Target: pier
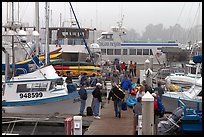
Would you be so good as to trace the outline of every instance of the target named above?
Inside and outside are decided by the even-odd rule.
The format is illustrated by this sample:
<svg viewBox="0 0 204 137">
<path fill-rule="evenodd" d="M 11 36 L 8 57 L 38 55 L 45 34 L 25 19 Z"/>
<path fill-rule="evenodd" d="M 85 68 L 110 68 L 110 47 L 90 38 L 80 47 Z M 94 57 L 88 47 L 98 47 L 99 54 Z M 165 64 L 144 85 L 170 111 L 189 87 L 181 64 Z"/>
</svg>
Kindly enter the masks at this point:
<svg viewBox="0 0 204 137">
<path fill-rule="evenodd" d="M 132 108 L 129 108 L 125 111 L 121 111 L 121 118 L 115 117 L 113 105 L 113 100 L 112 102 L 110 99 L 109 104 L 106 102 L 101 110 L 101 118 L 100 120 L 92 118 L 94 119 L 92 123 L 90 124 L 89 128 L 85 131 L 84 135 L 134 135 L 135 131 L 134 122 L 134 118 Z"/>
<path fill-rule="evenodd" d="M 103 106 L 101 110 L 101 118 L 100 120 L 96 119 L 95 120 L 93 116 L 87 116 L 82 118 L 83 131 L 83 135 L 134 135 L 135 131 L 134 123 L 134 119 L 133 115 L 132 108 L 129 108 L 125 111 L 121 111 L 121 118 L 115 117 L 113 105 L 113 101 L 110 100 L 109 105 L 106 101 L 108 100 L 103 99 Z M 57 114 L 44 115 L 46 114 L 41 115 L 33 114 L 35 115 L 29 114 L 14 114 L 2 113 L 2 119 L 4 119 L 3 122 L 10 121 L 11 125 L 8 131 L 8 129 L 7 128 L 7 133 L 11 133 L 11 127 L 13 127 L 12 132 L 13 133 L 18 133 L 26 135 L 47 135 L 52 134 L 57 135 L 65 135 L 64 126 L 64 120 L 68 117 L 72 117 L 75 115 L 63 114 Z M 4 128 L 2 128 L 6 131 L 7 126 L 4 123 Z M 13 121 L 17 121 L 15 122 L 13 124 Z M 37 122 L 37 127 L 36 125 Z"/>
</svg>

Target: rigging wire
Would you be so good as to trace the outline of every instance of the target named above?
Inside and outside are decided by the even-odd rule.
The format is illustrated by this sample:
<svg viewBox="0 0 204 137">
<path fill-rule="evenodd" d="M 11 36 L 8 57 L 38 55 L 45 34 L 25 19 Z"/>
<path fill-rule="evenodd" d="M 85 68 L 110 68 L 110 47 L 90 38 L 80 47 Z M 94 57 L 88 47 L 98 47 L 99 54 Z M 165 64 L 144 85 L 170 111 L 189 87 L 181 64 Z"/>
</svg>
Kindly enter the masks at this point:
<svg viewBox="0 0 204 137">
<path fill-rule="evenodd" d="M 192 10 L 192 7 L 193 7 L 193 3 L 191 4 L 191 7 L 188 14 L 187 15 L 189 15 L 188 17 L 185 25 L 184 28 L 186 30 L 187 29 L 187 23 L 189 23 L 190 24 L 190 14 Z M 187 36 L 186 35 L 187 35 L 186 33 L 183 33 L 183 40 L 184 38 L 187 40 Z M 190 26 L 190 25 L 189 26 Z M 189 27 L 190 28 L 190 27 Z"/>
<path fill-rule="evenodd" d="M 183 5 L 180 13 L 177 19 L 176 23 L 177 25 L 179 20 L 181 17 L 182 12 L 183 14 L 183 10 L 184 8 L 186 3 L 183 4 L 185 5 Z M 174 28 L 170 37 L 170 39 L 173 39 L 173 36 L 175 32 L 175 28 Z"/>
<path fill-rule="evenodd" d="M 187 39 L 188 39 L 192 30 L 194 24 L 199 12 L 200 4 L 200 2 L 195 16 L 192 24 L 188 34 Z"/>
</svg>

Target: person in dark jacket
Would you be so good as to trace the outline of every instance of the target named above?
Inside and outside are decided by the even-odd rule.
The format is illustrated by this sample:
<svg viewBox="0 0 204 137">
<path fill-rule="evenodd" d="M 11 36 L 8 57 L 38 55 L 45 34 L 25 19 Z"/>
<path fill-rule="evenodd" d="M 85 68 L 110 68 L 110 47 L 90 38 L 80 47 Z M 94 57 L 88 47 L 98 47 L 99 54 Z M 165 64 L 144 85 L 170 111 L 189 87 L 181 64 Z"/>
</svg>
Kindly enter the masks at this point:
<svg viewBox="0 0 204 137">
<path fill-rule="evenodd" d="M 84 84 L 88 84 L 86 83 L 88 79 L 87 74 L 88 73 L 84 73 L 82 77 L 81 76 L 80 85 Z"/>
<path fill-rule="evenodd" d="M 72 72 L 68 71 L 66 72 L 67 76 L 65 82 L 68 84 L 66 85 L 71 84 L 72 84 Z"/>
<path fill-rule="evenodd" d="M 67 87 L 68 93 L 70 93 L 74 91 L 76 91 L 76 89 L 75 85 L 74 85 L 72 80 L 73 72 L 67 71 L 67 77 L 65 81 L 67 83 Z"/>
<path fill-rule="evenodd" d="M 102 103 L 102 95 L 100 90 L 102 86 L 102 84 L 101 83 L 97 83 L 96 86 L 96 87 L 92 93 L 94 99 L 92 100 L 94 101 L 93 106 L 93 112 L 94 118 L 99 119 L 100 119 L 99 113 L 100 105 L 101 101 Z"/>
<path fill-rule="evenodd" d="M 114 104 L 115 117 L 117 117 L 121 118 L 121 110 L 122 100 L 123 100 L 125 96 L 125 92 L 122 90 L 123 89 L 118 86 L 116 84 L 111 90 L 109 93 L 108 99 L 108 103 L 109 105 L 109 101 L 112 97 L 112 102 L 113 100 Z"/>
<path fill-rule="evenodd" d="M 78 93 L 80 96 L 81 105 L 80 106 L 80 111 L 79 115 L 82 116 L 86 116 L 82 113 L 84 113 L 84 111 L 86 104 L 87 96 L 87 92 L 85 88 L 85 84 L 82 84 L 80 89 Z"/>
</svg>

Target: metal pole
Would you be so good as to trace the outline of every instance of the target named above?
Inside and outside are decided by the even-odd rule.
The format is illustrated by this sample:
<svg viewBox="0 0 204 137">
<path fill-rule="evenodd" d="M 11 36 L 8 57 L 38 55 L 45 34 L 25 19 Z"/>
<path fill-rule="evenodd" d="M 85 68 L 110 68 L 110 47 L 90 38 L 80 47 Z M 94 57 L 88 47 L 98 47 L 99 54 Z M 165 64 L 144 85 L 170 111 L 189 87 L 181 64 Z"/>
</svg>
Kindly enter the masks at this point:
<svg viewBox="0 0 204 137">
<path fill-rule="evenodd" d="M 12 34 L 12 69 L 13 73 L 12 75 L 14 78 L 15 74 L 15 56 L 14 43 L 14 37 Z M 14 32 L 13 28 L 14 29 L 13 27 L 14 21 L 14 4 L 12 1 L 12 21 L 11 28 Z"/>
<path fill-rule="evenodd" d="M 62 22 L 61 24 L 62 20 L 62 14 L 60 12 L 60 27 L 62 26 Z"/>
<path fill-rule="evenodd" d="M 49 26 L 49 2 L 46 2 L 45 5 L 46 5 L 46 9 L 45 14 L 46 12 L 45 16 L 46 20 L 46 48 L 45 46 L 46 51 L 45 54 L 46 52 L 45 56 L 46 54 L 45 63 L 47 65 L 48 65 L 50 61 L 49 56 L 49 28 L 48 30 Z"/>
<path fill-rule="evenodd" d="M 7 1 L 7 22 L 8 24 L 9 16 L 8 13 L 9 15 L 8 3 Z"/>
<path fill-rule="evenodd" d="M 20 23 L 19 18 L 19 1 L 18 4 L 18 23 Z"/>
<path fill-rule="evenodd" d="M 35 14 L 36 26 L 36 30 L 39 34 L 39 2 L 35 2 Z M 36 56 L 40 55 L 39 54 L 39 37 L 38 36 L 34 39 L 36 39 Z M 35 37 L 35 36 L 34 35 L 34 37 Z"/>
</svg>

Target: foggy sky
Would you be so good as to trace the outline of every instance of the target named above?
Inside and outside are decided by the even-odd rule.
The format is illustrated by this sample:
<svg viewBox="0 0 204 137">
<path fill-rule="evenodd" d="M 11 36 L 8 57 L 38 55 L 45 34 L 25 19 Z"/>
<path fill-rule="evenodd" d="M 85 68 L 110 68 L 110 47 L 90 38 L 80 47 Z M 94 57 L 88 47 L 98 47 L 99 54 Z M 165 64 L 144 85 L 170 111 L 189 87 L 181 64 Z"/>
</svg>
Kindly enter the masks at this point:
<svg viewBox="0 0 204 137">
<path fill-rule="evenodd" d="M 174 26 L 176 24 L 180 24 L 184 28 L 189 28 L 194 25 L 202 24 L 202 8 L 198 10 L 200 11 L 199 20 L 195 20 L 195 16 L 198 9 L 199 4 L 198 2 L 71 2 L 78 20 L 82 27 L 86 27 L 97 28 L 97 29 L 109 31 L 111 26 L 116 26 L 118 21 L 122 20 L 122 15 L 124 15 L 123 26 L 127 29 L 131 29 L 131 28 L 136 30 L 136 32 L 141 33 L 145 31 L 145 27 L 150 24 L 156 25 L 161 23 L 166 29 L 170 26 Z M 59 26 L 60 14 L 62 12 L 62 21 L 66 21 L 70 19 L 70 6 L 68 2 L 50 2 L 50 8 L 52 11 L 52 17 L 50 17 L 50 26 Z M 19 14 L 21 22 L 29 22 L 30 25 L 35 25 L 35 2 L 19 2 L 20 8 Z M 45 22 L 45 2 L 40 2 L 40 27 L 44 26 Z M 2 2 L 2 24 L 6 23 L 7 14 L 6 9 L 7 5 L 6 2 Z M 17 2 L 13 2 L 15 3 L 15 20 L 17 20 Z M 202 7 L 202 4 L 200 1 L 201 7 Z M 73 13 L 71 16 L 73 17 Z"/>
</svg>

